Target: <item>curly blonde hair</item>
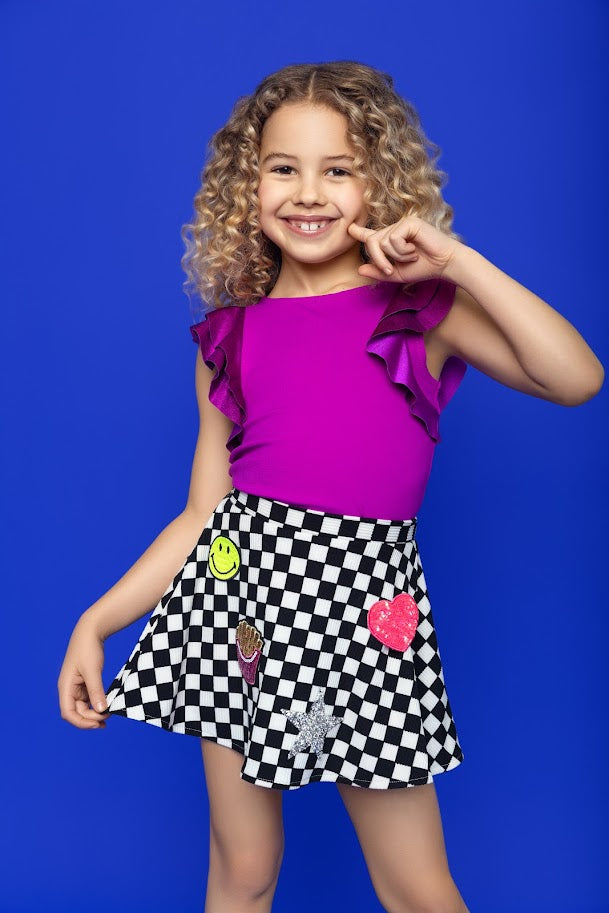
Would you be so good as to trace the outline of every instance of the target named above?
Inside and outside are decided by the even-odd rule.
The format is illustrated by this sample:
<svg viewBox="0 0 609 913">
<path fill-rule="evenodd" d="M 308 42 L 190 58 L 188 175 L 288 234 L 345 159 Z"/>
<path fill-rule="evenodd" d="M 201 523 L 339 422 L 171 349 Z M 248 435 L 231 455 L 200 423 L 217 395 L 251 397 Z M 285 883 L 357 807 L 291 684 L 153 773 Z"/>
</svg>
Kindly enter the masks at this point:
<svg viewBox="0 0 609 913">
<path fill-rule="evenodd" d="M 355 151 L 354 174 L 365 179 L 364 202 L 369 214 L 367 228 L 383 228 L 408 215 L 417 215 L 451 237 L 462 240 L 461 236 L 452 230 L 453 208 L 444 201 L 441 191 L 448 174 L 434 166 L 442 150 L 426 137 L 414 106 L 395 91 L 392 76 L 367 65 L 349 60 L 289 65 L 265 77 L 251 94 L 238 98 L 226 124 L 209 140 L 207 160 L 201 175 L 201 186 L 194 198 L 194 219 L 182 226 L 181 237 L 187 249 L 180 262 L 187 277 L 184 287 L 194 317 L 193 293 L 204 302 L 203 313 L 212 308 L 256 302 L 269 293 L 277 279 L 281 265 L 281 251 L 261 230 L 258 211 L 259 153 L 263 126 L 268 117 L 284 103 L 307 103 L 329 107 L 347 117 L 347 137 Z M 370 259 L 362 242 L 360 248 L 363 263 Z"/>
</svg>

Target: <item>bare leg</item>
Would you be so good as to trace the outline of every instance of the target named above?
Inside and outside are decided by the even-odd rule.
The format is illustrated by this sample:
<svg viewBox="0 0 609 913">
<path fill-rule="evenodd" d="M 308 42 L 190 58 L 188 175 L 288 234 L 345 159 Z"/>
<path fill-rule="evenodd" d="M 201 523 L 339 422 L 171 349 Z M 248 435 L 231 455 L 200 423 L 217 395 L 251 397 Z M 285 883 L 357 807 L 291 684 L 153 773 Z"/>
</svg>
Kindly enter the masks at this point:
<svg viewBox="0 0 609 913">
<path fill-rule="evenodd" d="M 243 758 L 238 752 L 208 739 L 201 739 L 201 744 L 210 810 L 210 850 L 207 889 L 204 913 L 270 913 L 284 850 L 284 834 L 282 812 L 282 790 L 258 786 L 241 779 L 240 774 Z"/>
<path fill-rule="evenodd" d="M 336 783 L 357 834 L 377 897 L 388 913 L 436 913 L 469 913 L 449 870 L 439 807 L 434 783 L 385 790 L 356 787 L 348 784 Z"/>
</svg>

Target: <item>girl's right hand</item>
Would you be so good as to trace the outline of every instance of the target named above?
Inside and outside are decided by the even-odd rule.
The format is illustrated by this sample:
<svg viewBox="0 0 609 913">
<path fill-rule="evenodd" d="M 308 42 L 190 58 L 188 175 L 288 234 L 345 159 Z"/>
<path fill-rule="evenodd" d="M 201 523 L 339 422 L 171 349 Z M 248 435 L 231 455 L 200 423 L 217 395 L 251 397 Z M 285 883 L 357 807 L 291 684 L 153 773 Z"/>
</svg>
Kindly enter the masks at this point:
<svg viewBox="0 0 609 913">
<path fill-rule="evenodd" d="M 107 704 L 102 678 L 102 671 L 104 663 L 104 643 L 84 614 L 79 620 L 73 631 L 58 679 L 58 688 L 61 717 L 78 728 L 85 729 L 104 729 L 106 725 L 107 712 L 100 712 L 96 709 L 90 709 L 89 704 L 94 708 L 101 702 L 105 711 Z"/>
</svg>

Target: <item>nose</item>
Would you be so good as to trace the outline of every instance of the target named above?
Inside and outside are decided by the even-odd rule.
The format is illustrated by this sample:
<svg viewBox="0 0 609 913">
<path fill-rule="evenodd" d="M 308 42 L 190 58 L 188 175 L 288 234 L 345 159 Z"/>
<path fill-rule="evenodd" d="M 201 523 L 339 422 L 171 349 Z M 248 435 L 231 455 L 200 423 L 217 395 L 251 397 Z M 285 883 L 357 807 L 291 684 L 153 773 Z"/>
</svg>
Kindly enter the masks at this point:
<svg viewBox="0 0 609 913">
<path fill-rule="evenodd" d="M 322 205 L 326 204 L 326 200 L 318 178 L 315 174 L 303 174 L 298 182 L 297 181 L 292 199 L 293 204 L 301 203 L 305 206 L 309 207 L 315 203 Z"/>
</svg>

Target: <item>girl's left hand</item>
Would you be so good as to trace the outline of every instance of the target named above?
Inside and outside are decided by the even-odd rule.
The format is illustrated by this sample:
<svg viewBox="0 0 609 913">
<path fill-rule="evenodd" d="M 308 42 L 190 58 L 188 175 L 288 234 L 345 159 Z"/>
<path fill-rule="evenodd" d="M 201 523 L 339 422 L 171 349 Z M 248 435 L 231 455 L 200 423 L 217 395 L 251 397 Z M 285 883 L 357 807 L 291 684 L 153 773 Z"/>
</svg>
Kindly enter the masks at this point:
<svg viewBox="0 0 609 913">
<path fill-rule="evenodd" d="M 410 283 L 443 276 L 461 244 L 457 239 L 451 238 L 431 224 L 416 216 L 408 216 L 383 229 L 368 229 L 353 222 L 346 228 L 351 236 L 364 243 L 371 259 L 370 263 L 362 264 L 358 270 L 359 274 L 374 279 Z"/>
</svg>

